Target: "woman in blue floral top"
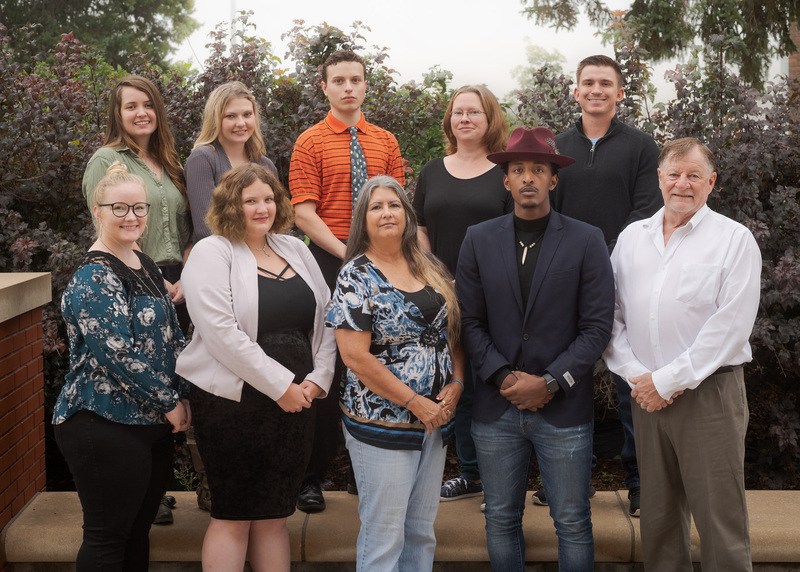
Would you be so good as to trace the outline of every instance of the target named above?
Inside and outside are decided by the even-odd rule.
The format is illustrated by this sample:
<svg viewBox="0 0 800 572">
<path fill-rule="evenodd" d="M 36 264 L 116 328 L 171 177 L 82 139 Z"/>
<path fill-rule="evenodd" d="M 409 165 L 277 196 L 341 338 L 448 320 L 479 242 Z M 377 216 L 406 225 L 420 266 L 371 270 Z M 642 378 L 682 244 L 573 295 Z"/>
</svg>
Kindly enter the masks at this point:
<svg viewBox="0 0 800 572">
<path fill-rule="evenodd" d="M 391 177 L 379 176 L 369 180 L 361 190 L 354 211 L 346 255 L 328 315 L 327 326 L 335 328 L 336 340 L 343 360 L 348 369 L 342 400 L 344 433 L 358 488 L 361 527 L 357 543 L 357 571 L 431 571 L 436 543 L 433 527 L 438 505 L 447 442 L 451 434 L 453 413 L 462 391 L 463 360 L 458 342 L 460 316 L 452 282 L 443 265 L 419 247 L 415 214 L 402 187 Z"/>
<path fill-rule="evenodd" d="M 149 529 L 158 508 L 172 468 L 172 433 L 187 429 L 190 421 L 188 402 L 180 399 L 188 394 L 188 384 L 180 384 L 175 372 L 175 362 L 184 342 L 174 309 L 160 271 L 153 261 L 134 247 L 146 226 L 149 206 L 143 180 L 115 162 L 93 192 L 97 239 L 77 267 L 64 292 L 61 305 L 70 343 L 70 369 L 54 409 L 55 438 L 70 467 L 83 509 L 83 543 L 77 557 L 76 570 L 147 570 L 149 563 Z"/>
</svg>

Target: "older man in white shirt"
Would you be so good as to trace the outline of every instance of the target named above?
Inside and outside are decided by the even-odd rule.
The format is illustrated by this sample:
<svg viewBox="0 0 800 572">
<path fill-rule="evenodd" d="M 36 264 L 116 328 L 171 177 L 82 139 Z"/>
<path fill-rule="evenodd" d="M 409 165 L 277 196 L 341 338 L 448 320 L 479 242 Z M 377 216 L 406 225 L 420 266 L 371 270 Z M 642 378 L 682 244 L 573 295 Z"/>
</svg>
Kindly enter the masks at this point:
<svg viewBox="0 0 800 572">
<path fill-rule="evenodd" d="M 744 480 L 744 441 L 749 416 L 741 364 L 752 359 L 749 338 L 759 305 L 761 258 L 755 239 L 744 226 L 709 209 L 706 203 L 716 181 L 716 162 L 710 150 L 696 139 L 686 138 L 667 143 L 659 156 L 659 181 L 665 206 L 651 218 L 633 223 L 621 233 L 611 259 L 616 281 L 615 323 L 611 342 L 605 355 L 609 368 L 628 381 L 639 407 L 633 406 L 636 447 L 641 480 L 641 527 L 643 558 L 647 572 L 692 571 L 689 531 L 691 514 L 694 518 L 701 540 L 701 560 L 703 571 L 752 571 Z"/>
</svg>

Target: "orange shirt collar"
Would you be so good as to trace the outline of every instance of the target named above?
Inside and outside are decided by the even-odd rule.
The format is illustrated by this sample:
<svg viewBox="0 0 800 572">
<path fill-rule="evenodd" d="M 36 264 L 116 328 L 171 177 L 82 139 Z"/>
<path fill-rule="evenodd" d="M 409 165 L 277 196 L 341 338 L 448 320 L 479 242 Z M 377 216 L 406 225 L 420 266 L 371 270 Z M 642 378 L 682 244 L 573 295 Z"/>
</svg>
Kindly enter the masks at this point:
<svg viewBox="0 0 800 572">
<path fill-rule="evenodd" d="M 336 118 L 330 110 L 326 118 L 326 122 L 334 133 L 342 133 L 348 131 L 348 126 Z M 367 129 L 367 124 L 363 112 L 361 112 L 360 120 L 355 124 L 359 131 L 366 133 Z"/>
</svg>

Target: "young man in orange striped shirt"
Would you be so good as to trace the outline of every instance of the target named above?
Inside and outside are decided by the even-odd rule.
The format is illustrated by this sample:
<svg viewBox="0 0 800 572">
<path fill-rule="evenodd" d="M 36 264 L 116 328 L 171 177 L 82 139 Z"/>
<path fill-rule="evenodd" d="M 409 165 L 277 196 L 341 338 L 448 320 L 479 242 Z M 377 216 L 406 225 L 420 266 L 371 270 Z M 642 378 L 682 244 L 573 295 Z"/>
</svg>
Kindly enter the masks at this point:
<svg viewBox="0 0 800 572">
<path fill-rule="evenodd" d="M 352 216 L 351 140 L 350 127 L 357 126 L 357 137 L 366 161 L 368 178 L 387 173 L 405 186 L 403 162 L 396 138 L 390 133 L 366 121 L 361 109 L 366 90 L 364 61 L 350 50 L 339 50 L 330 55 L 323 65 L 321 86 L 331 106 L 327 117 L 301 134 L 296 141 L 291 161 L 289 185 L 295 212 L 295 223 L 310 239 L 309 248 L 317 261 L 330 288 L 334 290 L 337 274 L 342 264 Z M 320 485 L 326 469 L 336 452 L 339 432 L 338 385 L 325 398 L 317 403 L 317 415 L 312 455 L 297 507 L 307 512 L 318 512 L 326 508 Z M 338 360 L 334 383 L 339 379 L 342 363 Z"/>
</svg>

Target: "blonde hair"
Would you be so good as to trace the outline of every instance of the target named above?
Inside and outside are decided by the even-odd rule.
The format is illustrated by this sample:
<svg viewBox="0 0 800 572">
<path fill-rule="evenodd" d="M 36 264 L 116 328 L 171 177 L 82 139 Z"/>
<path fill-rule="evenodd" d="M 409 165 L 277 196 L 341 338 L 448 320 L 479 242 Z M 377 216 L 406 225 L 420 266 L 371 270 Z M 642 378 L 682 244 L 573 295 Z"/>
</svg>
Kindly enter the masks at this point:
<svg viewBox="0 0 800 572">
<path fill-rule="evenodd" d="M 115 161 L 107 168 L 106 173 L 96 186 L 93 195 L 93 206 L 98 207 L 105 202 L 106 195 L 109 190 L 121 184 L 130 183 L 140 186 L 147 199 L 147 193 L 144 181 L 140 176 L 128 172 L 127 167 L 119 161 Z M 93 221 L 97 238 L 100 234 L 100 226 L 95 215 Z"/>
<path fill-rule="evenodd" d="M 344 262 L 346 263 L 364 253 L 370 245 L 366 227 L 366 217 L 371 196 L 376 189 L 383 188 L 395 192 L 402 204 L 405 214 L 406 225 L 401 240 L 401 248 L 413 276 L 427 285 L 431 286 L 443 295 L 447 306 L 448 334 L 451 350 L 460 338 L 461 323 L 460 310 L 451 277 L 446 267 L 434 256 L 421 248 L 418 241 L 418 226 L 415 212 L 407 195 L 395 178 L 385 175 L 379 175 L 368 180 L 361 189 L 354 209 Z"/>
<path fill-rule="evenodd" d="M 105 176 L 99 181 L 95 188 L 93 195 L 93 202 L 94 206 L 98 206 L 104 202 L 107 191 L 111 188 L 123 183 L 132 183 L 136 184 L 142 188 L 146 195 L 146 187 L 143 179 L 135 174 L 129 173 L 126 166 L 119 161 L 115 161 L 107 168 Z"/>
<path fill-rule="evenodd" d="M 228 171 L 222 178 L 219 185 L 213 191 L 210 207 L 206 216 L 206 222 L 213 233 L 234 242 L 242 242 L 246 237 L 246 226 L 242 202 L 242 191 L 258 180 L 270 186 L 273 192 L 276 211 L 275 219 L 269 233 L 285 233 L 294 223 L 294 211 L 287 191 L 273 173 L 261 165 L 254 163 L 248 163 Z"/>
<path fill-rule="evenodd" d="M 212 91 L 204 109 L 201 131 L 194 145 L 193 150 L 205 145 L 213 147 L 213 143 L 218 139 L 221 129 L 225 109 L 230 102 L 235 99 L 246 99 L 252 103 L 255 120 L 255 130 L 245 144 L 245 151 L 250 162 L 258 162 L 266 153 L 265 144 L 261 132 L 261 122 L 259 108 L 253 95 L 241 81 L 232 81 L 219 86 Z"/>
</svg>

